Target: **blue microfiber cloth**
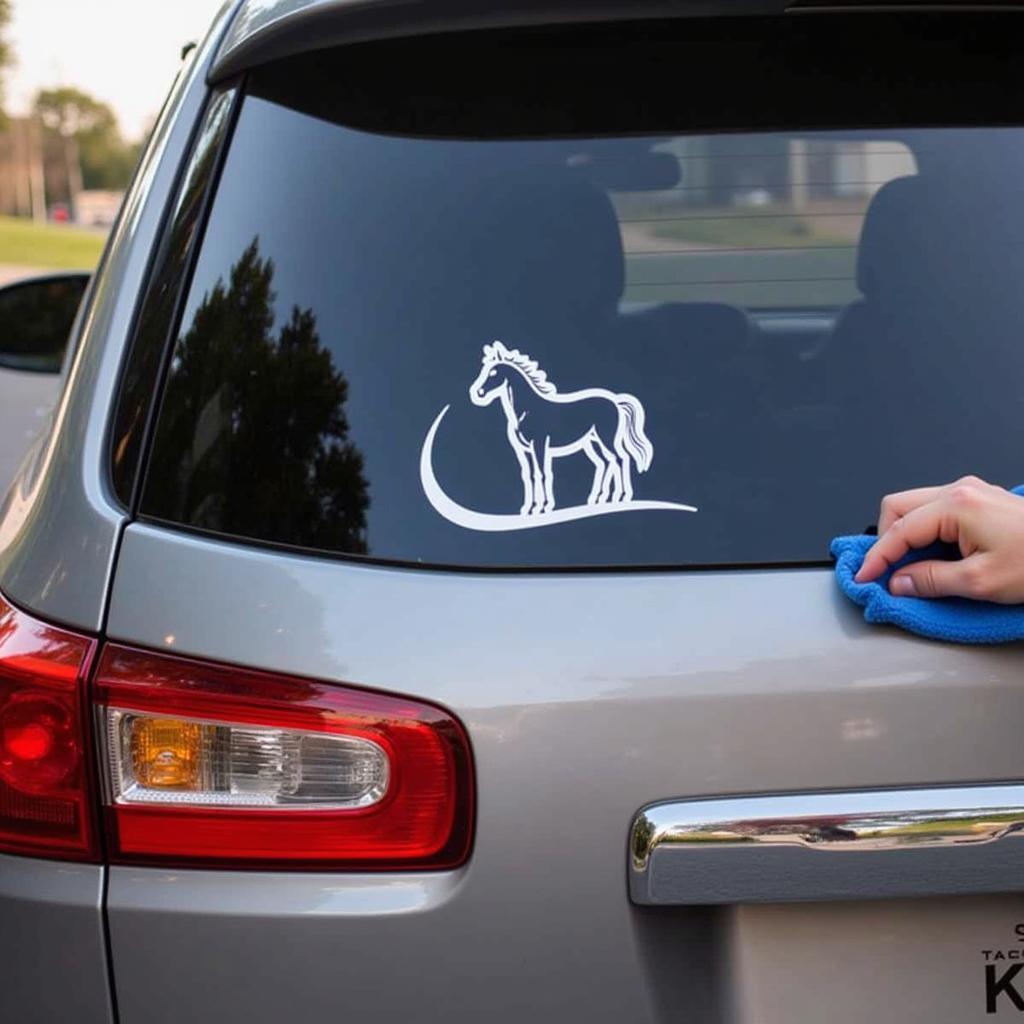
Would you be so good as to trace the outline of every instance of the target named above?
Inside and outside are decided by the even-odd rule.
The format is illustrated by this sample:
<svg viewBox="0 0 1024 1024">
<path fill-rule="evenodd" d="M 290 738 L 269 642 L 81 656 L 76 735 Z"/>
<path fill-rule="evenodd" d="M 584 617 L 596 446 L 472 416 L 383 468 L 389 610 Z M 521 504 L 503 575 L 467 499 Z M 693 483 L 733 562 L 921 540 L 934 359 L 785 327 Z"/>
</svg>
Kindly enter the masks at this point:
<svg viewBox="0 0 1024 1024">
<path fill-rule="evenodd" d="M 936 544 L 910 553 L 877 580 L 862 584 L 853 582 L 867 552 L 878 538 L 866 534 L 834 538 L 829 549 L 837 561 L 835 572 L 838 584 L 846 596 L 865 609 L 864 614 L 866 622 L 891 624 L 926 638 L 965 644 L 1000 644 L 1024 639 L 1024 605 L 1007 605 L 956 598 L 930 599 L 892 596 L 888 590 L 889 579 L 899 568 L 911 562 L 937 558 L 954 559 L 961 557 L 955 545 Z M 1024 484 L 1013 489 L 1013 493 L 1024 496 Z"/>
</svg>

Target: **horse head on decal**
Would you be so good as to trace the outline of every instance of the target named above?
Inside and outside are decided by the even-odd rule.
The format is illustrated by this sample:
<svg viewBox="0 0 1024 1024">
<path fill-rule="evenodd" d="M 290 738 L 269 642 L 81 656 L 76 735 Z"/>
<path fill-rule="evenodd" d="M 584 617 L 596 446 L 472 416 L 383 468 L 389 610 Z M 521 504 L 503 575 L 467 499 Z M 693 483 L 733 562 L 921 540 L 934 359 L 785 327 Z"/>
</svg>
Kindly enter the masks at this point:
<svg viewBox="0 0 1024 1024">
<path fill-rule="evenodd" d="M 471 402 L 483 408 L 498 400 L 505 414 L 507 438 L 518 461 L 524 494 L 521 514 L 536 515 L 555 509 L 553 464 L 556 459 L 582 453 L 593 463 L 594 475 L 587 505 L 633 501 L 632 470 L 647 471 L 653 457 L 653 446 L 645 432 L 645 413 L 640 401 L 632 395 L 595 387 L 562 394 L 530 356 L 497 341 L 484 347 L 480 372 L 469 388 Z"/>
<path fill-rule="evenodd" d="M 483 349 L 484 355 L 480 372 L 469 389 L 470 400 L 477 406 L 487 406 L 501 396 L 509 396 L 516 377 L 526 376 L 540 393 L 554 391 L 553 387 L 547 380 L 546 375 L 533 360 L 516 350 L 509 350 L 498 340 L 491 345 L 485 345 Z"/>
</svg>

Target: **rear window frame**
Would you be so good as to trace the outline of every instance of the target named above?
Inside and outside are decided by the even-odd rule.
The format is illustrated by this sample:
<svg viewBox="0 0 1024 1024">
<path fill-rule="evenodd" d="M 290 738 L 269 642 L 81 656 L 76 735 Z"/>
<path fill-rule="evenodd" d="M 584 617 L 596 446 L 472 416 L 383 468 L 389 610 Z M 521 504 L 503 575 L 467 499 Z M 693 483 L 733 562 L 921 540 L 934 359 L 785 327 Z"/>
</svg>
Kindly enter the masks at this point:
<svg viewBox="0 0 1024 1024">
<path fill-rule="evenodd" d="M 505 564 L 471 564 L 414 560 L 369 554 L 356 554 L 220 532 L 142 512 L 140 507 L 145 491 L 145 479 L 150 467 L 154 431 L 166 390 L 167 371 L 193 275 L 200 254 L 224 164 L 230 152 L 235 125 L 247 94 L 248 72 L 211 90 L 206 112 L 218 95 L 234 92 L 230 122 L 219 143 L 216 160 L 206 182 L 202 211 L 192 228 L 185 268 L 177 281 L 173 315 L 168 319 L 164 344 L 150 398 L 147 425 L 127 507 L 133 520 L 238 546 L 353 563 L 399 568 L 475 574 L 538 575 L 590 573 L 734 572 L 738 571 L 820 569 L 829 567 L 834 560 L 824 554 L 820 559 L 685 563 L 525 565 Z M 139 316 L 140 321 L 174 244 L 169 224 L 160 237 L 164 239 L 153 264 Z M 513 32 L 566 35 L 583 31 L 604 32 L 609 26 L 561 27 L 554 29 L 499 30 L 502 35 Z M 411 46 L 422 55 L 437 39 L 426 37 L 413 41 L 403 40 L 397 43 L 351 44 L 358 47 Z M 957 126 L 992 125 L 989 118 L 956 121 Z M 805 128 L 805 122 L 782 119 L 775 127 Z M 135 323 L 128 358 L 132 356 L 140 325 Z M 643 30 L 657 33 L 658 23 L 644 22 Z M 715 130 L 732 135 L 738 128 L 723 127 Z M 898 122 L 883 119 L 881 124 L 894 128 Z M 873 124 L 858 122 L 856 128 L 873 128 Z M 876 18 L 894 18 L 888 11 Z M 1024 14 L 1018 16 L 1018 25 L 1024 25 Z M 741 22 L 769 20 L 741 18 Z M 115 492 L 125 501 L 123 488 Z M 1023 116 L 1013 123 L 1024 126 Z M 774 309 L 767 307 L 759 312 L 771 313 Z M 959 12 L 941 17 L 960 17 Z M 523 137 L 521 132 L 514 132 L 512 137 Z M 911 19 L 921 18 L 922 14 L 912 14 Z M 179 189 L 186 176 L 183 169 Z M 823 130 L 818 124 L 809 130 Z M 177 193 L 172 209 L 180 199 Z M 613 29 L 622 30 L 621 22 Z M 914 127 L 928 127 L 915 122 Z M 767 130 L 763 125 L 753 130 Z M 859 12 L 857 18 L 869 16 Z"/>
<path fill-rule="evenodd" d="M 210 90 L 196 123 L 159 230 L 119 370 L 117 389 L 107 432 L 105 468 L 110 493 L 133 518 L 137 517 L 149 457 L 152 435 L 162 399 L 168 361 L 194 271 L 211 208 L 243 97 L 242 79 L 234 79 Z M 204 169 L 200 165 L 205 153 L 200 149 L 203 129 L 220 104 L 227 104 L 226 123 L 206 154 L 211 163 Z M 185 194 L 193 172 L 199 198 L 192 209 L 184 209 Z"/>
</svg>

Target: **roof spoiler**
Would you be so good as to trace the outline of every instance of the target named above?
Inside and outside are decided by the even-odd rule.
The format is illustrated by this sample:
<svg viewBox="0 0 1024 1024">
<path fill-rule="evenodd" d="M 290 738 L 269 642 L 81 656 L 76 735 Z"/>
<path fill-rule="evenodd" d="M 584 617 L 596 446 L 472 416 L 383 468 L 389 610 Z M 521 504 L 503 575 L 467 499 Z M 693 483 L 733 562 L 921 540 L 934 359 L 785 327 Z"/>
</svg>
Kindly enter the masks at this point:
<svg viewBox="0 0 1024 1024">
<path fill-rule="evenodd" d="M 660 18 L 771 15 L 783 13 L 792 0 L 506 0 L 500 3 L 482 3 L 478 0 L 242 0 L 208 73 L 210 83 L 221 81 L 246 69 L 283 57 L 343 44 L 452 31 L 493 28 L 579 24 Z"/>
<path fill-rule="evenodd" d="M 578 24 L 665 18 L 747 16 L 851 12 L 951 11 L 970 12 L 1024 10 L 1024 0 L 963 0 L 939 3 L 922 0 L 511 0 L 490 4 L 474 0 L 240 0 L 236 14 L 207 75 L 211 84 L 268 61 L 313 50 L 350 43 L 474 29 Z"/>
</svg>

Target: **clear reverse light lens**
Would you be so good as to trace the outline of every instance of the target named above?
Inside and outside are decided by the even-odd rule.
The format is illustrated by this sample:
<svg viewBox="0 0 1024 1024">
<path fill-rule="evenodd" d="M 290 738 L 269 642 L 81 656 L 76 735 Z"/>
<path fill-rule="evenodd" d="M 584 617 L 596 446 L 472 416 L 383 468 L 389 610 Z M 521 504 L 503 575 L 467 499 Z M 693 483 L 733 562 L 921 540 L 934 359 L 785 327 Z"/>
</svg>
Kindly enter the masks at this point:
<svg viewBox="0 0 1024 1024">
<path fill-rule="evenodd" d="M 163 717 L 108 707 L 104 710 L 113 802 L 120 804 L 165 804 L 282 809 L 356 809 L 379 803 L 387 791 L 390 773 L 389 757 L 378 743 L 361 737 L 172 717 Z"/>
</svg>

